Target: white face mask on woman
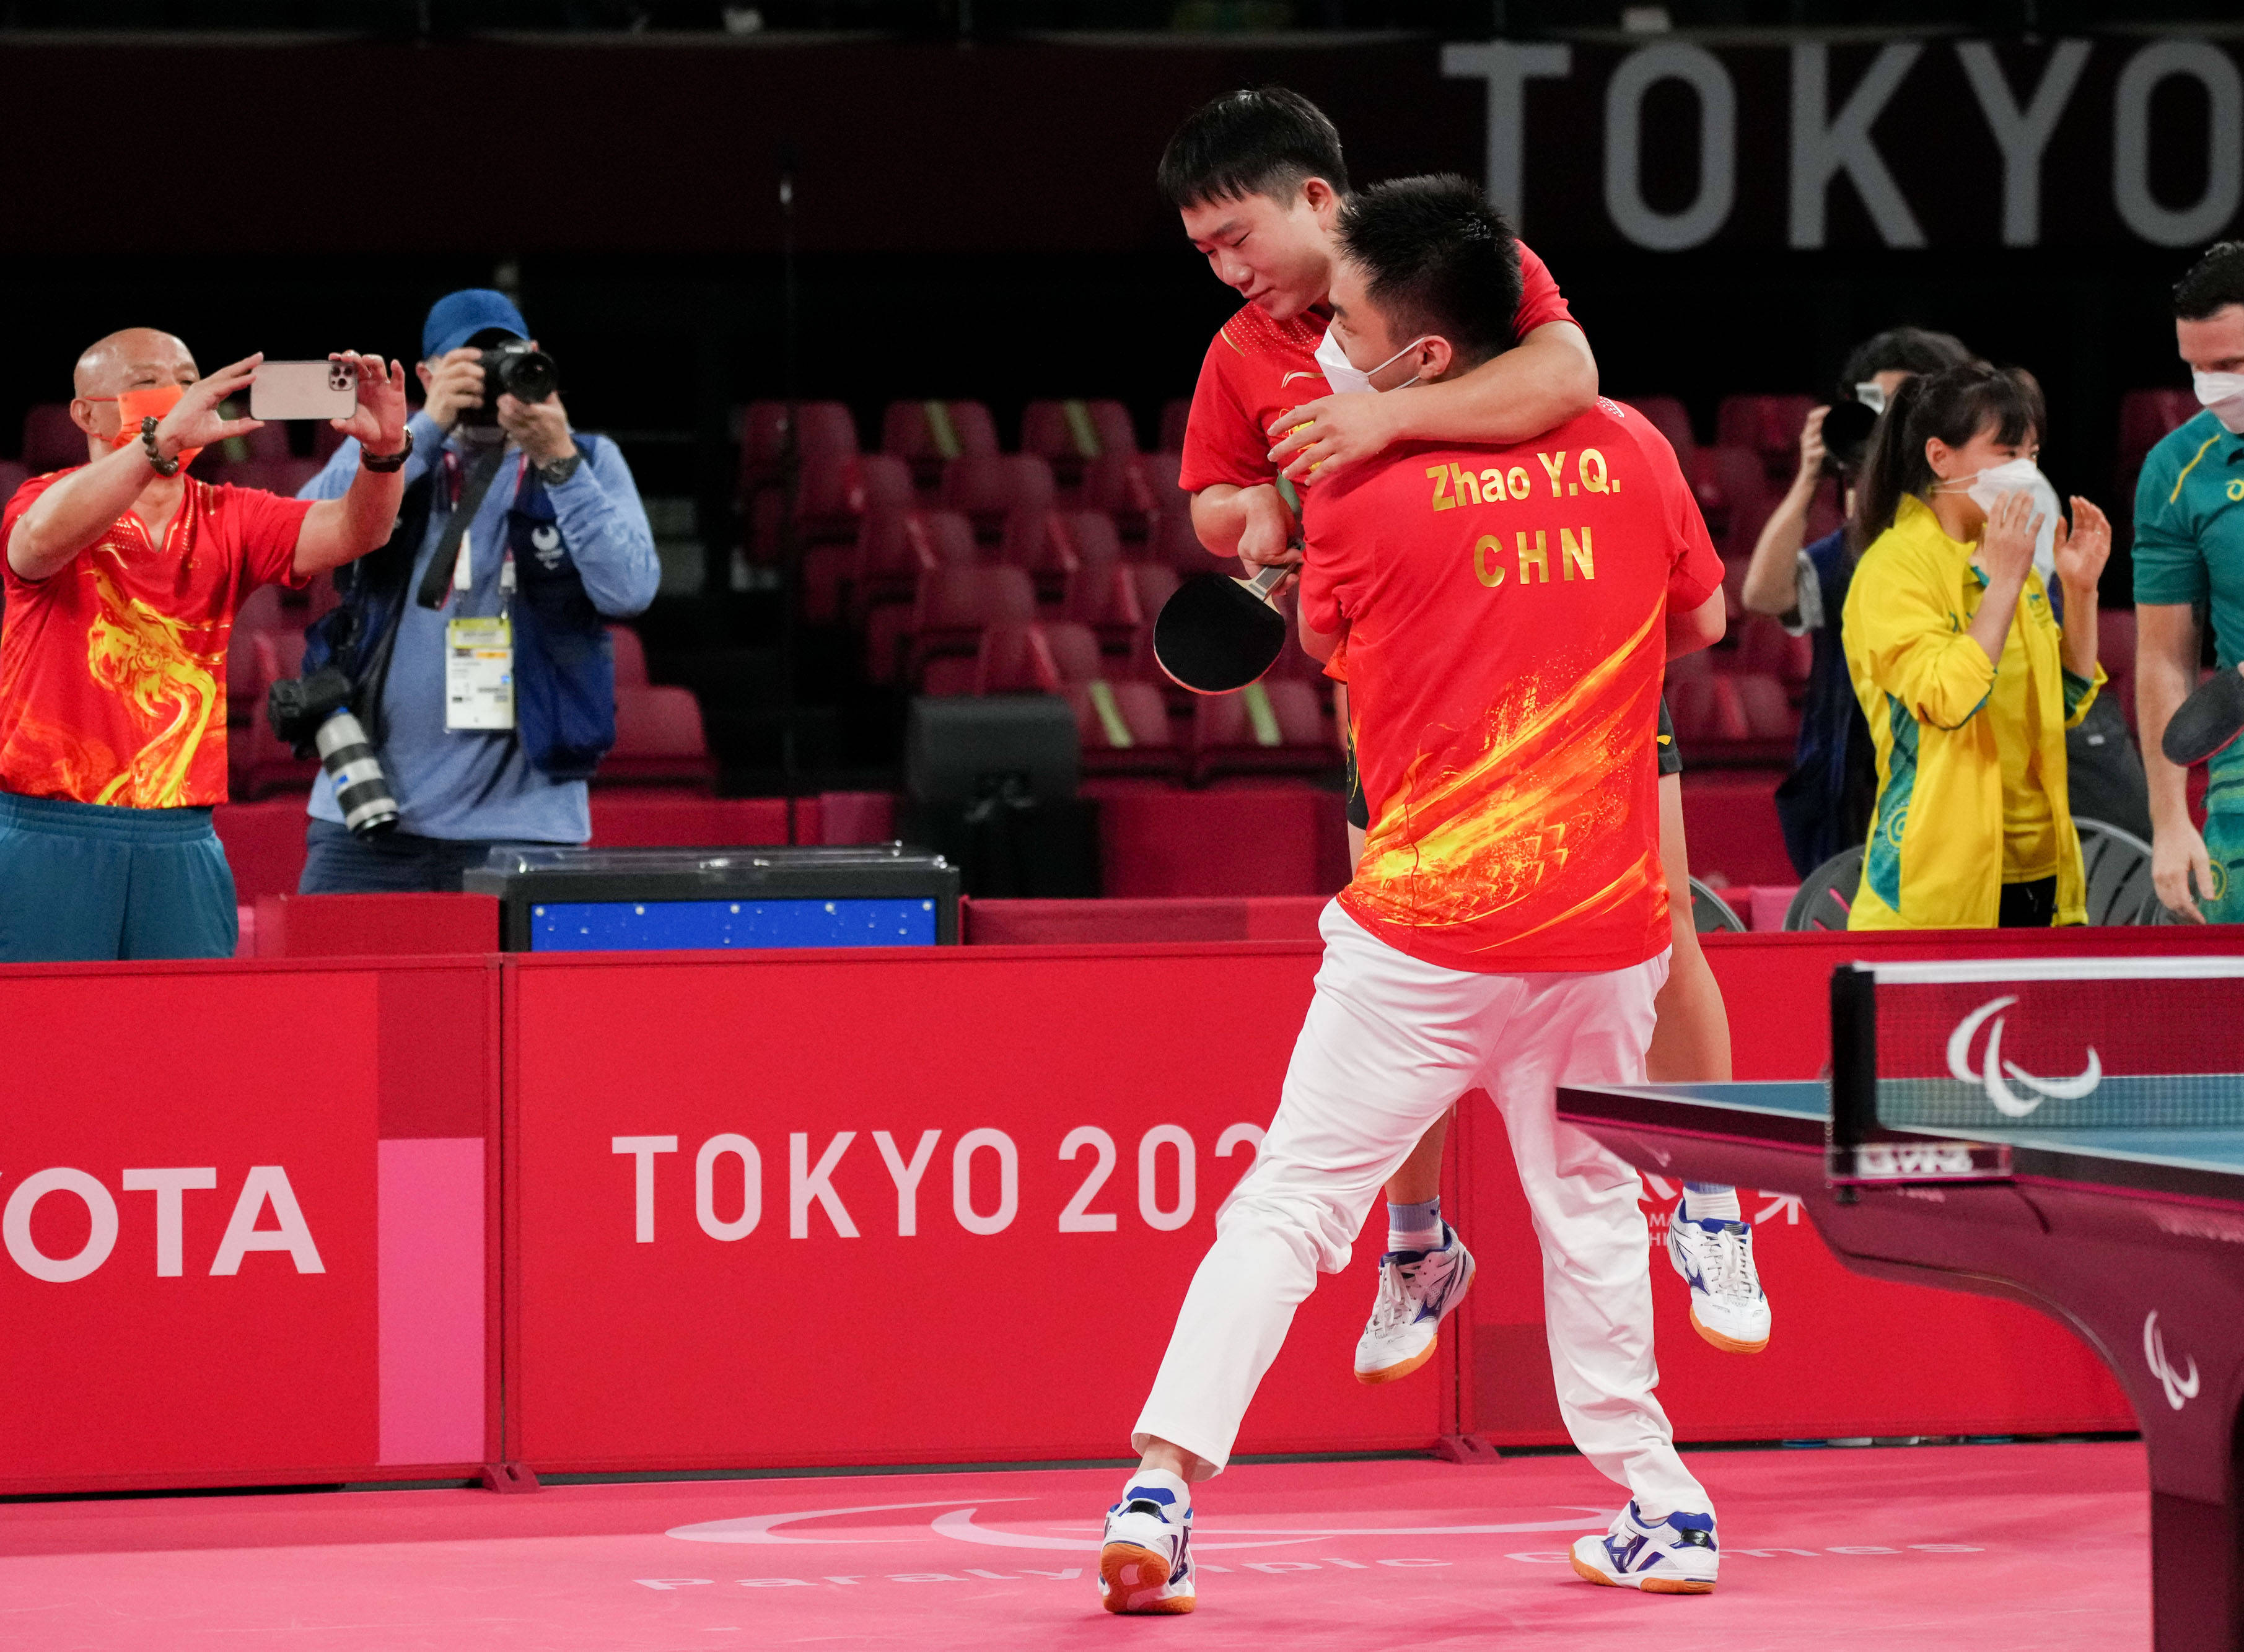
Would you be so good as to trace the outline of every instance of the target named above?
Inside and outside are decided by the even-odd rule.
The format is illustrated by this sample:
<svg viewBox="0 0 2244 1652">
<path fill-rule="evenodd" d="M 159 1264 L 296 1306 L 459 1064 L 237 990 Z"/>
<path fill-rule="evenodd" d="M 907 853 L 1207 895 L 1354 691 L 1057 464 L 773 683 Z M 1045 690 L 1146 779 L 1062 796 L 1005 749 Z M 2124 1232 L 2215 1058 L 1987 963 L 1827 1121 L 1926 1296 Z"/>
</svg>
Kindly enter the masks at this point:
<svg viewBox="0 0 2244 1652">
<path fill-rule="evenodd" d="M 1967 481 L 1960 478 L 1939 484 L 1938 491 L 1965 493 L 1983 511 L 1991 512 L 2004 496 L 2018 492 L 2028 493 L 2043 520 L 2036 538 L 2034 566 L 2046 583 L 2054 570 L 2054 538 L 2062 508 L 2058 496 L 2034 459 L 2022 456 L 1983 469 Z"/>
<path fill-rule="evenodd" d="M 2193 387 L 2197 398 L 2231 434 L 2244 434 L 2244 374 L 2193 372 Z"/>
<path fill-rule="evenodd" d="M 1413 340 L 1383 361 L 1368 371 L 1353 367 L 1333 332 L 1328 328 L 1314 355 L 1333 394 L 1374 392 L 1376 388 L 1371 381 L 1375 375 L 1425 341 L 1423 337 Z M 1391 388 L 1398 389 L 1415 384 L 1420 375 L 1415 374 L 1404 384 Z"/>
</svg>

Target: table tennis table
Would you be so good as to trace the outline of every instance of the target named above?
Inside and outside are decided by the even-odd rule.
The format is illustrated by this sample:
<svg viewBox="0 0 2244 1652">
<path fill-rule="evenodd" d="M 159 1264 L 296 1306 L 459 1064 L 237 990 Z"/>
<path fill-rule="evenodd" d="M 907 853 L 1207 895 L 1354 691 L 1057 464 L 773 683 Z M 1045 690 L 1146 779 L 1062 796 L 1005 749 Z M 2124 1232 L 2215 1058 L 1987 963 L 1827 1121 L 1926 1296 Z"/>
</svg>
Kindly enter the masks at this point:
<svg viewBox="0 0 2244 1652">
<path fill-rule="evenodd" d="M 2239 1399 L 2244 1399 L 2244 1074 L 2234 1070 L 2233 1045 L 2244 1037 L 2244 960 L 2192 959 L 2200 973 L 2144 971 L 2139 960 L 1855 966 L 1835 972 L 1830 1082 L 1561 1087 L 1558 1112 L 1643 1172 L 1796 1195 L 1824 1240 L 1849 1269 L 1874 1277 L 2016 1299 L 2054 1315 L 2087 1339 L 2126 1390 L 2142 1426 L 2152 1488 L 2153 1643 L 2160 1652 L 2244 1648 L 2244 1520 L 2240 1520 Z M 1880 988 L 1929 988 L 1889 1047 L 1880 1053 Z M 2150 1072 L 2108 1072 L 2106 1053 L 2146 1019 L 2151 1026 L 2133 1041 Z M 2005 1057 L 2004 1028 L 2037 1019 L 2039 1060 L 2015 1029 Z"/>
</svg>

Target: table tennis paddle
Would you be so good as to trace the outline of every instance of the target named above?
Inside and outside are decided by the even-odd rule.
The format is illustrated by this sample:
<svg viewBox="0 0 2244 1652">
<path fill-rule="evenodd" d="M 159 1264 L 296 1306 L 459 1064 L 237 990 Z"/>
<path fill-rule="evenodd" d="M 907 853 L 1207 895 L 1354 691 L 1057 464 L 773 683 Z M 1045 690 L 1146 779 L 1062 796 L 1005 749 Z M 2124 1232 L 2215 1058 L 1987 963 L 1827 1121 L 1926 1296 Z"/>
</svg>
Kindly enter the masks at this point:
<svg viewBox="0 0 2244 1652">
<path fill-rule="evenodd" d="M 1236 691 L 1258 679 L 1271 668 L 1287 644 L 1288 626 L 1284 616 L 1270 603 L 1269 595 L 1295 569 L 1289 565 L 1266 566 L 1250 581 L 1213 572 L 1193 576 L 1181 583 L 1165 603 L 1153 624 L 1153 648 L 1156 662 L 1171 680 L 1195 693 L 1217 694 Z"/>
<path fill-rule="evenodd" d="M 2205 762 L 2233 743 L 2244 730 L 2244 677 L 2234 669 L 2219 670 L 2189 694 L 2168 720 L 2160 745 L 2168 760 L 2184 767 Z"/>
</svg>

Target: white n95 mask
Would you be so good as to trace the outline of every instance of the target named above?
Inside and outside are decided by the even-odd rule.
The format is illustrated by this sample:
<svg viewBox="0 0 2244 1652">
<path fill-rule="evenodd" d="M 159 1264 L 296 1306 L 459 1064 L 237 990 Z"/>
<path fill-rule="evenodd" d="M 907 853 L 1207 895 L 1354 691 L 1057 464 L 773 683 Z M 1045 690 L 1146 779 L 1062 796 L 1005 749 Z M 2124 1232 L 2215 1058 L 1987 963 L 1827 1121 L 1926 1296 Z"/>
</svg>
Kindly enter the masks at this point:
<svg viewBox="0 0 2244 1652">
<path fill-rule="evenodd" d="M 2197 399 L 2232 434 L 2244 434 L 2244 374 L 2193 372 L 2193 387 Z"/>
<path fill-rule="evenodd" d="M 1333 394 L 1375 393 L 1372 377 L 1423 341 L 1423 337 L 1412 341 L 1369 371 L 1356 368 L 1349 361 L 1329 327 L 1314 354 Z M 1416 375 L 1396 389 L 1406 388 L 1418 381 Z"/>
<path fill-rule="evenodd" d="M 2055 536 L 2062 507 L 2053 487 L 2033 459 L 2018 458 L 1981 470 L 1963 490 L 1983 510 L 1991 512 L 2004 495 L 2021 492 L 2031 495 L 2032 507 L 2043 517 L 2035 543 L 2034 566 L 2046 583 L 2053 574 Z"/>
</svg>

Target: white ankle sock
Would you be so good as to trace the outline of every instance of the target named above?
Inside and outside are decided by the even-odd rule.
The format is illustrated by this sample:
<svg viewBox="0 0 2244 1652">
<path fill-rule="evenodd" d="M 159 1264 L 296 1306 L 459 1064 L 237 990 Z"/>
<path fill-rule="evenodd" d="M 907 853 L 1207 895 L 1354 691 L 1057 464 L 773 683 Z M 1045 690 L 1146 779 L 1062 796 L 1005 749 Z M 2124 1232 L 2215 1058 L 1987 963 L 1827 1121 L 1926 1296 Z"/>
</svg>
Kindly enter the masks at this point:
<svg viewBox="0 0 2244 1652">
<path fill-rule="evenodd" d="M 1150 1489 L 1169 1492 L 1173 1500 L 1169 1506 L 1170 1514 L 1179 1515 L 1188 1511 L 1191 1506 L 1191 1494 L 1189 1487 L 1182 1478 L 1166 1471 L 1142 1468 L 1132 1473 L 1128 1480 L 1122 1501 L 1127 1501 Z"/>
<path fill-rule="evenodd" d="M 1695 1221 L 1742 1221 L 1741 1206 L 1734 1187 L 1686 1183 L 1681 1205 L 1686 1219 Z"/>
<path fill-rule="evenodd" d="M 1387 1204 L 1389 1224 L 1387 1248 L 1389 1251 L 1423 1251 L 1438 1248 L 1443 1242 L 1443 1222 L 1440 1212 L 1441 1201 L 1439 1197 L 1421 1204 Z"/>
</svg>

